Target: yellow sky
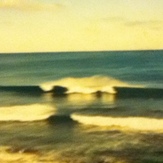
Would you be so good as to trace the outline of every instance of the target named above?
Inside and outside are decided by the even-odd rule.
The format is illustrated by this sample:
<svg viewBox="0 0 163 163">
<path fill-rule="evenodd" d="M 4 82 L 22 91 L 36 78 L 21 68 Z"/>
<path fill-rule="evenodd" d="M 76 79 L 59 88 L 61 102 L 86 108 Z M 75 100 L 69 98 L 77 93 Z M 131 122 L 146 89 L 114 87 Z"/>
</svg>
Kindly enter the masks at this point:
<svg viewBox="0 0 163 163">
<path fill-rule="evenodd" d="M 150 49 L 163 49 L 163 0 L 84 0 L 11 0 L 0 0 L 0 52 L 25 52 L 70 51 L 79 51 L 102 50 L 127 50 Z"/>
</svg>

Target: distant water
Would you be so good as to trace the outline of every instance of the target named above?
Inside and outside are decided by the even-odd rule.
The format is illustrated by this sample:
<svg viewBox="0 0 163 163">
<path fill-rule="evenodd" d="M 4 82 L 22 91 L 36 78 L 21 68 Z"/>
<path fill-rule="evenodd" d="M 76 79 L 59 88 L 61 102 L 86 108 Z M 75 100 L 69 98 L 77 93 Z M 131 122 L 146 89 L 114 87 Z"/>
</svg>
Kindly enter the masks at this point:
<svg viewBox="0 0 163 163">
<path fill-rule="evenodd" d="M 122 52 L 79 52 L 23 54 L 0 54 L 0 158 L 0 162 L 39 162 L 74 163 L 163 163 L 163 67 L 163 51 L 124 51 Z"/>
</svg>

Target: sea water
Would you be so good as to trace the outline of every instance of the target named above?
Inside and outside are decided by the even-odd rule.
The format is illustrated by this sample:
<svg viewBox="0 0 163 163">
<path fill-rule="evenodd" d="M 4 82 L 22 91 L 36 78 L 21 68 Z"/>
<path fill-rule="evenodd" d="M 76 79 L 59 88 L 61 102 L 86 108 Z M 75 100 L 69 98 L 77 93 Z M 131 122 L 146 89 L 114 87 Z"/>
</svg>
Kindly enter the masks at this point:
<svg viewBox="0 0 163 163">
<path fill-rule="evenodd" d="M 43 53 L 0 54 L 0 162 L 45 163 L 43 162 L 56 163 L 163 163 L 163 69 L 163 51 L 142 51 L 86 52 Z"/>
</svg>

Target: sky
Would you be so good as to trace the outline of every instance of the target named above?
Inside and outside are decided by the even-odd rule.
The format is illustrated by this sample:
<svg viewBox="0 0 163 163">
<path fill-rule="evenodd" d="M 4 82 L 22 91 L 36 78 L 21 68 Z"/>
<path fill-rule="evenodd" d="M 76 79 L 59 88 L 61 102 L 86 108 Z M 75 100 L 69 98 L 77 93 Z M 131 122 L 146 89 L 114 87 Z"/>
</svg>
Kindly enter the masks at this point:
<svg viewBox="0 0 163 163">
<path fill-rule="evenodd" d="M 140 50 L 159 49 L 163 49 L 163 0 L 88 0 L 0 0 L 0 53 L 21 52 L 46 52 L 69 51 L 92 51 L 127 50 Z"/>
</svg>

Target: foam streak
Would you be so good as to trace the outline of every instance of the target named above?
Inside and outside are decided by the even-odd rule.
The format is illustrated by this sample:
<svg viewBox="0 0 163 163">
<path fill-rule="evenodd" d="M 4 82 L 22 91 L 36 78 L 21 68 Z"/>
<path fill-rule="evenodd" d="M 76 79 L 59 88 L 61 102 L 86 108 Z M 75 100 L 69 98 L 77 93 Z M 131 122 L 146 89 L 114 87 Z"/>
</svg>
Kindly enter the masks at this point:
<svg viewBox="0 0 163 163">
<path fill-rule="evenodd" d="M 105 126 L 116 126 L 124 128 L 128 128 L 136 130 L 147 131 L 159 131 L 163 132 L 163 120 L 159 119 L 146 118 L 140 117 L 136 117 L 118 118 L 109 117 L 95 116 L 87 116 L 75 114 L 72 114 L 71 118 L 76 121 L 85 125 Z"/>
<path fill-rule="evenodd" d="M 55 110 L 56 109 L 48 105 L 34 104 L 32 105 L 28 105 L 5 107 L 0 107 L 0 121 L 35 121 L 42 120 L 46 119 L 52 115 L 54 115 Z"/>
</svg>

